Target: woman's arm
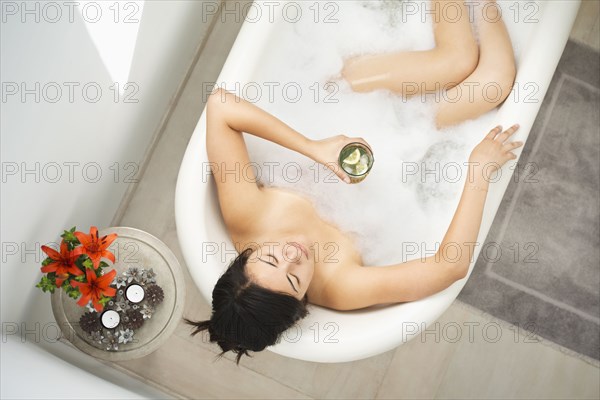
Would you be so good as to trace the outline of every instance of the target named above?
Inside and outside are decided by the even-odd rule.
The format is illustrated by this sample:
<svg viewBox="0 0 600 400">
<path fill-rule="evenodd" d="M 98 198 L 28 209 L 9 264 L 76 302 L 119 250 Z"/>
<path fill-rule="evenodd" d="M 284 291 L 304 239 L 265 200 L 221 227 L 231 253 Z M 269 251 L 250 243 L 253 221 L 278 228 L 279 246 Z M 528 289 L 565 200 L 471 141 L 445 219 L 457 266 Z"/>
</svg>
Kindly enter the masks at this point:
<svg viewBox="0 0 600 400">
<path fill-rule="evenodd" d="M 275 117 L 256 106 L 222 89 L 217 89 L 209 96 L 206 106 L 207 131 L 206 136 L 206 147 L 210 170 L 216 185 L 221 213 L 229 230 L 246 233 L 251 232 L 263 216 L 268 207 L 265 194 L 258 186 L 254 166 L 249 158 L 243 131 L 277 143 L 292 150 L 308 156 L 311 141 Z"/>
<path fill-rule="evenodd" d="M 351 138 L 341 135 L 322 140 L 312 140 L 304 136 L 262 109 L 222 89 L 217 89 L 209 97 L 206 108 L 207 131 L 206 144 L 210 170 L 216 184 L 221 212 L 226 223 L 230 230 L 249 232 L 262 217 L 262 213 L 267 207 L 264 193 L 258 186 L 254 168 L 249 157 L 243 134 L 245 132 L 271 141 L 289 149 L 300 153 L 316 161 L 327 165 L 341 179 L 348 178 L 344 171 L 336 165 L 339 152 L 344 145 L 352 141 L 360 141 L 368 145 L 362 138 Z"/>
<path fill-rule="evenodd" d="M 311 140 L 295 130 L 274 116 L 264 110 L 226 90 L 218 88 L 209 97 L 209 107 L 219 107 L 223 118 L 229 127 L 239 132 L 245 132 L 264 139 L 273 142 L 311 158 Z"/>
<path fill-rule="evenodd" d="M 275 143 L 305 156 L 328 167 L 341 179 L 349 184 L 349 179 L 346 173 L 337 166 L 337 158 L 341 149 L 350 142 L 360 142 L 370 147 L 364 139 L 359 137 L 350 137 L 343 135 L 339 135 L 320 140 L 313 140 L 306 137 L 263 109 L 219 87 L 208 97 L 209 108 L 219 108 L 221 117 L 230 128 L 238 132 L 245 132 Z"/>
<path fill-rule="evenodd" d="M 510 159 L 515 159 L 516 155 L 510 152 L 520 146 L 523 142 L 505 142 L 509 137 L 517 131 L 519 125 L 514 125 L 503 133 L 500 127 L 495 127 L 473 151 L 469 159 L 469 165 L 467 177 L 459 204 L 446 234 L 443 239 L 436 256 L 451 264 L 460 271 L 459 275 L 464 277 L 468 273 L 481 223 L 485 201 L 491 176 L 499 168 Z"/>
<path fill-rule="evenodd" d="M 330 280 L 333 284 L 326 286 L 326 299 L 333 309 L 350 310 L 378 304 L 403 302 L 417 300 L 441 291 L 456 281 L 465 277 L 468 272 L 480 227 L 490 176 L 507 161 L 517 157 L 511 151 L 521 146 L 523 142 L 508 142 L 507 140 L 518 128 L 517 124 L 501 134 L 501 128 L 497 127 L 490 132 L 483 141 L 474 148 L 469 159 L 471 167 L 468 173 L 460 200 L 448 230 L 436 254 L 425 258 L 421 257 L 402 263 L 378 267 L 364 267 L 351 269 Z"/>
</svg>

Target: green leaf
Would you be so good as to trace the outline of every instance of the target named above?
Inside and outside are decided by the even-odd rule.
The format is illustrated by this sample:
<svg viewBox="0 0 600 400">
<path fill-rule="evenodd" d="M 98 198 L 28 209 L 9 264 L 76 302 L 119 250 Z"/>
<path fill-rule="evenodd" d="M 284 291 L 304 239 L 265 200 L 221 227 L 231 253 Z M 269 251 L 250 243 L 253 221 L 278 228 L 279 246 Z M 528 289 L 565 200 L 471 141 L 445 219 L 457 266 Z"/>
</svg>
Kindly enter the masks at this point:
<svg viewBox="0 0 600 400">
<path fill-rule="evenodd" d="M 83 271 L 85 271 L 85 266 L 84 268 L 83 262 L 87 259 L 87 255 L 83 254 L 76 259 L 75 260 L 75 265 L 80 269 Z"/>
<path fill-rule="evenodd" d="M 106 297 L 105 295 L 101 295 L 101 297 L 98 302 L 104 306 L 107 305 L 105 304 L 114 298 L 112 297 Z"/>
<path fill-rule="evenodd" d="M 93 269 L 93 264 L 92 260 L 88 257 L 86 256 L 85 260 L 82 262 L 82 266 L 87 269 Z"/>
<path fill-rule="evenodd" d="M 54 293 L 54 289 L 56 288 L 55 281 L 54 279 L 50 279 L 49 277 L 45 276 L 43 276 L 38 284 L 34 285 L 39 288 L 44 292 L 51 291 L 49 292 Z"/>
<path fill-rule="evenodd" d="M 109 266 L 109 264 L 104 261 L 100 261 L 99 266 L 101 268 L 105 268 Z"/>
<path fill-rule="evenodd" d="M 65 281 L 63 284 L 63 288 L 69 297 L 74 298 L 74 299 L 78 298 L 81 293 L 79 290 L 79 288 L 71 286 L 69 281 Z"/>
<path fill-rule="evenodd" d="M 54 261 L 49 257 L 48 257 L 42 262 L 42 266 L 45 266 L 49 264 Z"/>
<path fill-rule="evenodd" d="M 75 276 L 74 279 L 75 280 L 79 282 L 85 282 L 86 278 L 86 275 L 78 275 L 80 276 Z"/>
<path fill-rule="evenodd" d="M 69 230 L 64 230 L 63 234 L 61 236 L 66 243 L 67 243 L 69 250 L 73 250 L 76 247 L 81 244 L 77 238 L 74 234 L 75 230 L 75 226 Z"/>
</svg>

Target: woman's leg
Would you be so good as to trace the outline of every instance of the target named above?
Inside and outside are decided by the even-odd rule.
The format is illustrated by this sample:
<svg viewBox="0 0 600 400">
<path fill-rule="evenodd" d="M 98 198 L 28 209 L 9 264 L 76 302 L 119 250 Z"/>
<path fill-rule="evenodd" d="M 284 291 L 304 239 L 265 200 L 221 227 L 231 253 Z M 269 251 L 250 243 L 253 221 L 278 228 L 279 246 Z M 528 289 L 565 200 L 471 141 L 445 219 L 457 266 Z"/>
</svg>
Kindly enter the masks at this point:
<svg viewBox="0 0 600 400">
<path fill-rule="evenodd" d="M 384 88 L 409 96 L 425 91 L 433 91 L 458 84 L 473 71 L 477 64 L 478 56 L 477 44 L 472 34 L 468 11 L 463 0 L 432 0 L 428 10 L 423 9 L 418 11 L 435 11 L 432 15 L 435 41 L 435 48 L 425 51 L 412 51 L 360 56 L 346 60 L 341 74 L 344 79 L 348 81 L 354 91 L 363 92 Z M 422 5 L 428 4 L 422 1 Z"/>
<path fill-rule="evenodd" d="M 496 107 L 504 101 L 512 89 L 516 73 L 516 69 L 512 44 L 495 0 L 485 0 L 490 3 L 475 13 L 479 28 L 480 55 L 477 67 L 463 82 L 442 94 L 436 117 L 436 126 L 440 128 L 467 120 L 475 118 Z"/>
</svg>

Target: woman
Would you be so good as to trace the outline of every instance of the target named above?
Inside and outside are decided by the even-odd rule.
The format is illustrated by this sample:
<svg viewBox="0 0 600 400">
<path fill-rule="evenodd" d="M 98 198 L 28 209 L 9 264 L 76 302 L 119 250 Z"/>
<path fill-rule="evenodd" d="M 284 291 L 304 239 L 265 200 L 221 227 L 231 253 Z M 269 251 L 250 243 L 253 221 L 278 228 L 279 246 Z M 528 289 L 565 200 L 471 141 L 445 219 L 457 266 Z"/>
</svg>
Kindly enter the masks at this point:
<svg viewBox="0 0 600 400">
<path fill-rule="evenodd" d="M 523 144 L 507 141 L 518 128 L 517 124 L 503 132 L 500 127 L 493 128 L 473 150 L 469 159 L 474 167 L 470 168 L 457 210 L 437 254 L 423 259 L 377 267 L 365 266 L 350 237 L 319 217 L 310 200 L 291 191 L 273 187 L 258 187 L 253 168 L 242 168 L 250 163 L 242 132 L 252 134 L 297 152 L 333 170 L 340 179 L 349 182 L 346 173 L 336 166 L 339 152 L 348 142 L 359 141 L 369 146 L 363 139 L 339 135 L 321 140 L 311 140 L 260 108 L 220 88 L 211 94 L 207 102 L 207 152 L 217 189 L 220 208 L 229 234 L 239 255 L 219 279 L 213 291 L 211 320 L 195 322 L 185 318 L 186 322 L 196 327 L 192 335 L 208 329 L 211 342 L 217 342 L 224 353 L 230 350 L 237 354 L 236 362 L 249 351 L 260 351 L 278 341 L 281 334 L 308 313 L 307 302 L 338 310 L 353 310 L 379 304 L 415 301 L 440 291 L 467 275 L 473 248 L 479 229 L 490 175 L 507 161 L 517 157 L 511 151 Z M 430 51 L 362 58 L 347 65 L 343 73 L 356 90 L 370 90 L 385 87 L 395 90 L 394 82 L 385 79 L 422 79 L 428 85 L 433 82 L 447 82 L 462 74 L 471 79 L 483 79 L 500 71 L 488 69 L 502 47 L 510 46 L 504 27 L 497 24 L 482 32 L 479 65 L 468 75 L 462 63 L 453 62 L 457 54 L 464 58 L 467 47 L 453 47 L 473 42 L 469 25 L 445 22 L 442 17 L 435 26 L 436 48 Z M 481 104 L 479 100 L 472 103 L 443 104 L 437 115 L 440 124 L 460 121 L 488 110 L 491 104 Z M 398 71 L 393 68 L 382 74 L 385 64 L 384 57 L 397 57 Z M 220 172 L 244 169 L 244 176 Z M 497 46 L 495 54 L 490 54 L 488 46 Z M 426 63 L 417 68 L 413 63 Z M 429 71 L 422 75 L 425 65 Z"/>
</svg>

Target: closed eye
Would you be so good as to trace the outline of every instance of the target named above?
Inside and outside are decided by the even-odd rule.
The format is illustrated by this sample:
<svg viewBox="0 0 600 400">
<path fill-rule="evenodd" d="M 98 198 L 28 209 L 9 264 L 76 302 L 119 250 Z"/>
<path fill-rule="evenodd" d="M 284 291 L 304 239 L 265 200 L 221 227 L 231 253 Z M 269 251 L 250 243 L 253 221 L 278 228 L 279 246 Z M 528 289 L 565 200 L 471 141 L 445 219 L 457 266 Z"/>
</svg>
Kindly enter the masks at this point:
<svg viewBox="0 0 600 400">
<path fill-rule="evenodd" d="M 299 279 L 296 275 L 292 274 L 289 275 L 292 275 L 296 280 L 298 285 L 300 285 L 300 283 Z M 277 263 L 278 261 L 278 259 L 273 255 L 272 254 L 268 254 L 268 256 L 272 257 Z"/>
<path fill-rule="evenodd" d="M 290 284 L 294 291 L 298 292 L 298 291 L 291 281 L 288 276 L 287 278 Z M 272 257 L 277 263 L 278 261 L 278 260 L 275 256 L 271 254 L 267 254 L 267 256 Z M 277 268 L 277 266 L 270 262 L 263 260 L 261 260 L 268 264 L 272 265 L 273 267 Z M 299 285 L 299 281 L 298 277 L 292 274 L 289 274 L 295 277 L 298 282 L 298 286 Z"/>
</svg>

